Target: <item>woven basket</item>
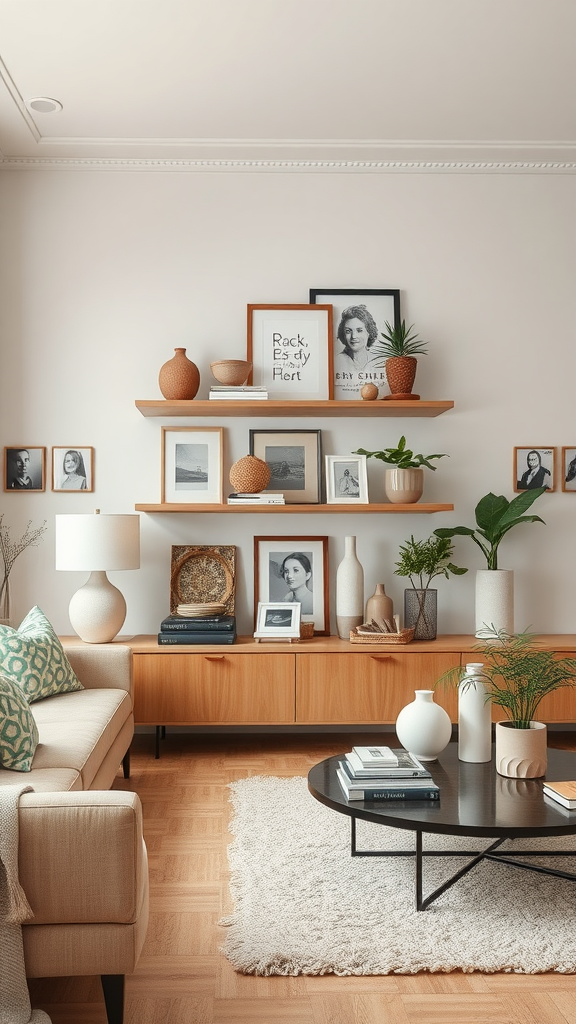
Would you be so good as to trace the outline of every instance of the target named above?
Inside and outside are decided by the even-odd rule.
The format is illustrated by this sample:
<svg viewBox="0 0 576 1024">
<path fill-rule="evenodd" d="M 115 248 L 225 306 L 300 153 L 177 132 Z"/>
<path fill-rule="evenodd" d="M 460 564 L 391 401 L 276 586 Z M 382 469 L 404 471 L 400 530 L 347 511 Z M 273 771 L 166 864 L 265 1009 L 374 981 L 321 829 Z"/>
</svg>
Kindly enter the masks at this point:
<svg viewBox="0 0 576 1024">
<path fill-rule="evenodd" d="M 236 492 L 245 493 L 259 493 L 269 484 L 271 473 L 270 469 L 266 462 L 254 456 L 248 455 L 235 462 L 230 469 L 229 479 Z"/>
<path fill-rule="evenodd" d="M 415 632 L 414 628 L 401 629 L 399 633 L 387 633 L 359 634 L 356 629 L 350 630 L 350 642 L 357 644 L 401 645 L 409 643 L 413 638 Z"/>
</svg>

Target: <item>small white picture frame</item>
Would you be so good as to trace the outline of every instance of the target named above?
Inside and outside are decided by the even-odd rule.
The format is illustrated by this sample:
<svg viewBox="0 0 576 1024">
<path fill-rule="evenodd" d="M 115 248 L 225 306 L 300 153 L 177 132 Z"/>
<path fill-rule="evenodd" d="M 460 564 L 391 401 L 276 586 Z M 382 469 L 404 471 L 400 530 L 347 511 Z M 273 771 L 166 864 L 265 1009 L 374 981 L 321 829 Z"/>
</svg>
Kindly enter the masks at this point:
<svg viewBox="0 0 576 1024">
<path fill-rule="evenodd" d="M 301 606 L 298 602 L 293 604 L 281 603 L 269 603 L 259 602 L 257 612 L 257 623 L 254 635 L 256 639 L 285 640 L 300 639 L 300 630 Z"/>
<path fill-rule="evenodd" d="M 326 492 L 328 504 L 368 504 L 368 489 L 366 459 L 366 455 L 326 455 Z"/>
</svg>

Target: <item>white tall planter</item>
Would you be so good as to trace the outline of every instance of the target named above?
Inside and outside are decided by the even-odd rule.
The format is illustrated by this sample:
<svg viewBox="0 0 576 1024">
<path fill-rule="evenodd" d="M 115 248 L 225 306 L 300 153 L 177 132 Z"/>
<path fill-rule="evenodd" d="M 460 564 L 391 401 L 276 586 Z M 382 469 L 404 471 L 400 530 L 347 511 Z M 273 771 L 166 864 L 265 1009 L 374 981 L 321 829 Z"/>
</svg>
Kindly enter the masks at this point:
<svg viewBox="0 0 576 1024">
<path fill-rule="evenodd" d="M 336 615 L 338 635 L 343 639 L 349 640 L 350 630 L 357 626 L 361 625 L 364 620 L 364 574 L 362 566 L 356 555 L 356 536 L 346 536 L 345 541 L 345 552 L 344 557 L 337 569 L 336 580 Z"/>
<path fill-rule="evenodd" d="M 497 630 L 504 630 L 509 633 L 514 633 L 514 575 L 512 570 L 477 570 L 476 574 L 475 595 L 475 634 L 478 638 L 483 635 L 485 630 L 493 626 Z"/>
<path fill-rule="evenodd" d="M 461 761 L 476 763 L 482 763 L 491 761 L 492 752 L 491 703 L 486 701 L 487 691 L 481 675 L 482 663 L 470 663 L 465 666 L 466 675 L 459 686 L 458 697 L 458 756 Z"/>
</svg>

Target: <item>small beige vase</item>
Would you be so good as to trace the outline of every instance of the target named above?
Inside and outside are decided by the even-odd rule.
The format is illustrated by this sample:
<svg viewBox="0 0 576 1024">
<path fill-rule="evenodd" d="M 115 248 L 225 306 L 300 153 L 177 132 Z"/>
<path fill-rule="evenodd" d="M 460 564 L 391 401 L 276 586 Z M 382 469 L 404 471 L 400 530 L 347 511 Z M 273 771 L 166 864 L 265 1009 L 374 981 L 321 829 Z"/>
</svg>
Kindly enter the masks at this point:
<svg viewBox="0 0 576 1024">
<path fill-rule="evenodd" d="M 500 775 L 510 778 L 538 778 L 545 775 L 547 766 L 547 729 L 546 724 L 532 721 L 528 729 L 516 729 L 510 721 L 496 723 L 495 731 L 496 769 Z"/>
<path fill-rule="evenodd" d="M 422 468 L 403 469 L 394 468 L 385 470 L 385 492 L 388 499 L 391 503 L 415 503 L 422 497 L 424 482 L 424 472 Z"/>
<path fill-rule="evenodd" d="M 376 586 L 374 594 L 367 599 L 365 619 L 368 623 L 373 619 L 377 622 L 382 623 L 386 620 L 393 621 L 393 604 L 392 600 L 385 592 L 385 585 L 379 582 Z"/>
</svg>

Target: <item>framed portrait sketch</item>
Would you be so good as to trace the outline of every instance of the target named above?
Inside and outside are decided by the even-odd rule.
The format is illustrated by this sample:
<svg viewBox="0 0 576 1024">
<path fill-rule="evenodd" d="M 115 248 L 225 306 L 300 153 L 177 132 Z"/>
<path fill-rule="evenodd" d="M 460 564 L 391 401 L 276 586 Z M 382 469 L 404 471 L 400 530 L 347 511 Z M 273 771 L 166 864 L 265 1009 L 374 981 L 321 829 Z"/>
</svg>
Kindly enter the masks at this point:
<svg viewBox="0 0 576 1024">
<path fill-rule="evenodd" d="M 326 481 L 327 503 L 342 504 L 368 504 L 368 491 L 366 459 L 366 455 L 327 455 L 326 460 Z"/>
<path fill-rule="evenodd" d="M 21 490 L 32 491 L 45 491 L 45 462 L 46 448 L 35 446 L 21 447 L 4 447 L 4 492 L 12 492 Z"/>
<path fill-rule="evenodd" d="M 522 491 L 543 486 L 552 491 L 556 488 L 555 471 L 556 452 L 554 448 L 546 446 L 532 448 L 526 447 L 514 447 L 514 491 Z"/>
<path fill-rule="evenodd" d="M 328 538 L 320 536 L 282 537 L 263 536 L 254 538 L 254 595 L 255 607 L 260 603 L 300 604 L 301 618 L 314 622 L 314 633 L 318 635 L 329 635 L 330 627 L 328 573 Z"/>
<path fill-rule="evenodd" d="M 300 629 L 301 609 L 299 604 L 290 605 L 281 603 L 259 603 L 257 608 L 256 627 L 254 634 L 255 639 L 285 640 L 300 639 Z"/>
<path fill-rule="evenodd" d="M 379 399 L 389 393 L 383 357 L 377 354 L 375 342 L 379 340 L 387 322 L 394 326 L 400 323 L 400 289 L 310 289 L 310 303 L 333 304 L 333 397 L 337 400 L 361 400 L 360 390 L 365 383 L 374 383 L 379 389 Z"/>
<path fill-rule="evenodd" d="M 332 398 L 332 306 L 325 304 L 295 304 L 289 305 L 247 305 L 247 359 L 253 363 L 249 384 L 267 387 L 269 399 L 284 400 L 326 400 Z"/>
<path fill-rule="evenodd" d="M 576 446 L 569 447 L 565 446 L 562 449 L 562 461 L 561 465 L 562 477 L 562 490 L 566 492 L 571 492 L 576 493 Z"/>
<path fill-rule="evenodd" d="M 221 504 L 223 492 L 223 427 L 162 427 L 162 464 L 161 499 L 162 503 L 209 504 Z"/>
<path fill-rule="evenodd" d="M 286 503 L 319 503 L 321 499 L 321 430 L 263 430 L 251 429 L 249 433 L 250 454 L 264 460 L 271 470 L 271 478 L 266 491 L 281 491 L 284 495 Z"/>
<path fill-rule="evenodd" d="M 52 450 L 52 490 L 73 492 L 82 491 L 90 492 L 94 490 L 94 447 L 66 446 L 54 446 Z"/>
</svg>

